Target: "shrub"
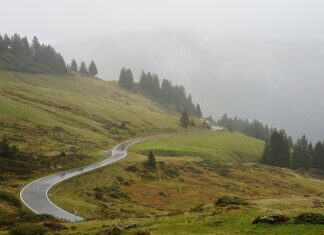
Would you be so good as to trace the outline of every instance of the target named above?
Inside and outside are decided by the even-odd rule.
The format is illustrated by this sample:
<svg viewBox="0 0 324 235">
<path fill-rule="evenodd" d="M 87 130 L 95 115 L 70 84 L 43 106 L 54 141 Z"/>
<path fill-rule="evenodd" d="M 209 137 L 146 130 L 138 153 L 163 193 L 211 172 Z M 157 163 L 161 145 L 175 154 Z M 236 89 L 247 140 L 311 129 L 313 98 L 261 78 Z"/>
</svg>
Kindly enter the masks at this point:
<svg viewBox="0 0 324 235">
<path fill-rule="evenodd" d="M 220 198 L 215 201 L 215 205 L 219 206 L 236 205 L 248 205 L 248 202 L 244 199 L 237 197 L 233 197 L 233 198 L 225 196 Z"/>
<path fill-rule="evenodd" d="M 41 235 L 45 234 L 48 230 L 48 229 L 41 225 L 33 224 L 27 223 L 29 224 L 16 224 L 11 228 L 10 233 L 12 235 Z"/>
<path fill-rule="evenodd" d="M 46 214 L 35 214 L 32 212 L 28 210 L 24 209 L 19 209 L 18 212 L 19 220 L 22 222 L 35 222 L 35 223 L 44 221 L 49 220 L 55 221 L 57 220 L 54 216 Z"/>
<path fill-rule="evenodd" d="M 59 231 L 66 229 L 68 228 L 64 225 L 55 221 L 46 221 L 43 223 L 43 227 L 44 226 L 50 229 L 50 230 Z"/>
<path fill-rule="evenodd" d="M 155 156 L 152 151 L 150 151 L 147 157 L 149 157 L 146 159 L 148 160 L 144 162 L 144 166 L 147 168 L 153 169 L 157 169 L 157 165 Z"/>
<path fill-rule="evenodd" d="M 4 191 L 0 191 L 0 200 L 6 201 L 8 203 L 14 206 L 19 208 L 21 207 L 21 203 L 20 202 L 15 196 L 10 193 Z"/>
<path fill-rule="evenodd" d="M 295 223 L 302 223 L 319 224 L 324 224 L 324 215 L 319 213 L 303 213 L 295 217 Z"/>
</svg>

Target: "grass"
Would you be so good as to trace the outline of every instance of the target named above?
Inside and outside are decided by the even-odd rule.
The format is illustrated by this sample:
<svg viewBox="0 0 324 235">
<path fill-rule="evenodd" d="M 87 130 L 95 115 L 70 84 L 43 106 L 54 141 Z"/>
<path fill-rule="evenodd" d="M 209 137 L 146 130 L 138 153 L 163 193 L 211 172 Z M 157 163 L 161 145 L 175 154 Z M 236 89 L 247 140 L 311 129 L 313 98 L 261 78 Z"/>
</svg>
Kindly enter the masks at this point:
<svg viewBox="0 0 324 235">
<path fill-rule="evenodd" d="M 117 82 L 110 82 L 94 78 L 72 75 L 61 76 L 19 73 L 0 71 L 0 124 L 2 128 L 1 134 L 8 134 L 19 146 L 27 151 L 48 154 L 64 150 L 69 151 L 74 148 L 86 152 L 112 147 L 116 142 L 136 136 L 143 136 L 149 134 L 185 130 L 178 125 L 179 117 L 169 113 L 142 95 L 125 91 L 119 88 Z M 126 129 L 120 128 L 122 120 L 128 123 Z"/>
<path fill-rule="evenodd" d="M 0 71 L 0 139 L 4 134 L 8 137 L 10 144 L 15 145 L 29 157 L 20 160 L 32 166 L 33 171 L 27 174 L 19 175 L 11 171 L 5 172 L 0 172 L 0 189 L 13 194 L 19 199 L 19 192 L 23 186 L 32 180 L 51 173 L 78 166 L 85 165 L 103 158 L 97 151 L 109 149 L 121 141 L 131 138 L 159 133 L 186 131 L 179 124 L 179 118 L 177 114 L 169 112 L 167 108 L 158 105 L 141 94 L 137 94 L 121 89 L 115 81 L 106 81 L 95 78 L 77 75 L 51 75 Z M 16 211 L 0 199 L 1 212 L 6 211 Z M 62 151 L 66 152 L 66 157 L 58 157 Z M 197 126 L 196 130 L 200 128 L 201 123 L 196 119 Z M 126 122 L 126 128 L 121 126 L 121 122 Z"/>
<path fill-rule="evenodd" d="M 175 156 L 196 156 L 208 161 L 217 161 L 223 163 L 241 163 L 258 161 L 261 155 L 263 147 L 263 142 L 254 138 L 251 138 L 239 133 L 232 133 L 228 131 L 223 131 L 219 132 L 210 132 L 203 134 L 192 134 L 156 139 L 143 142 L 138 144 L 131 148 L 131 151 L 139 153 L 145 153 L 152 151 L 158 155 Z"/>
<path fill-rule="evenodd" d="M 111 225 L 137 223 L 140 229 L 149 231 L 153 234 L 321 234 L 324 225 L 294 224 L 292 219 L 288 224 L 281 225 L 251 224 L 254 218 L 261 215 L 270 215 L 277 212 L 283 213 L 292 218 L 303 212 L 313 212 L 324 213 L 324 208 L 318 205 L 318 201 L 324 204 L 324 182 L 320 176 L 305 172 L 295 171 L 288 169 L 272 167 L 248 162 L 258 160 L 262 152 L 263 142 L 235 133 L 221 131 L 213 133 L 175 136 L 169 139 L 163 138 L 142 142 L 132 147 L 128 157 L 117 163 L 57 185 L 51 192 L 51 197 L 57 204 L 71 211 L 75 208 L 79 208 L 79 215 L 96 220 L 72 225 L 76 226 L 75 230 L 66 230 L 63 234 L 83 233 L 94 234 L 104 230 Z M 248 205 L 231 205 L 223 207 L 215 206 L 215 201 L 225 196 L 230 197 L 239 197 L 247 201 Z M 158 169 L 154 171 L 145 170 L 143 164 L 147 157 L 140 154 L 151 150 L 156 153 Z M 118 186 L 118 190 L 126 194 L 127 198 L 122 197 L 116 198 L 110 195 L 111 190 Z M 218 162 L 217 169 L 208 167 L 213 159 Z M 100 199 L 95 197 L 95 188 L 102 192 Z M 136 230 L 130 230 L 122 234 L 131 234 Z M 239 147 L 230 144 L 231 142 L 239 145 Z"/>
</svg>

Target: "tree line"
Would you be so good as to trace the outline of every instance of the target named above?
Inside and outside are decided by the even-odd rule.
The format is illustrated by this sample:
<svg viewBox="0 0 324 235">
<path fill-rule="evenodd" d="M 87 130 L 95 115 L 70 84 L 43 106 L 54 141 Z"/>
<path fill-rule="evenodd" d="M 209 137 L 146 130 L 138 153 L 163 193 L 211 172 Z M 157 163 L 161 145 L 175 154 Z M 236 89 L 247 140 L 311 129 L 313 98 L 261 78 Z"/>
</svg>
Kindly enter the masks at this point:
<svg viewBox="0 0 324 235">
<path fill-rule="evenodd" d="M 225 128 L 243 133 L 249 136 L 259 139 L 264 140 L 268 140 L 270 136 L 274 129 L 274 128 L 270 127 L 266 124 L 264 124 L 257 120 L 250 121 L 247 119 L 242 119 L 237 117 L 231 118 L 226 114 L 224 114 L 221 118 L 217 120 L 216 124 Z M 210 116 L 210 118 L 206 120 L 213 121 L 213 120 Z M 291 137 L 288 137 L 290 142 L 292 142 L 292 141 Z"/>
<path fill-rule="evenodd" d="M 56 50 L 50 45 L 41 44 L 36 36 L 32 38 L 31 45 L 26 36 L 22 38 L 19 34 L 15 34 L 10 37 L 6 34 L 4 36 L 0 35 L 0 69 L 25 72 L 32 72 L 49 73 L 62 74 L 67 73 L 67 68 L 64 59 L 60 53 L 56 52 Z"/>
<path fill-rule="evenodd" d="M 74 58 L 70 65 L 66 65 L 65 61 L 62 55 L 55 50 L 51 45 L 41 44 L 36 36 L 34 36 L 30 44 L 26 36 L 22 37 L 18 34 L 14 34 L 10 37 L 6 34 L 0 36 L 0 69 L 22 72 L 42 73 L 57 74 L 65 74 L 71 71 L 78 72 L 87 75 L 94 76 L 98 73 L 96 64 L 92 60 L 88 68 L 85 62 L 82 61 L 79 68 Z"/>
<path fill-rule="evenodd" d="M 161 84 L 159 78 L 157 74 L 142 72 L 138 84 L 134 82 L 133 74 L 131 70 L 124 67 L 121 70 L 119 78 L 119 85 L 122 87 L 135 92 L 140 92 L 144 94 L 153 100 L 166 105 L 173 107 L 176 111 L 181 113 L 185 111 L 188 115 L 193 116 L 200 118 L 202 117 L 202 113 L 201 108 L 199 104 L 194 104 L 190 93 L 187 97 L 184 86 L 173 85 L 168 79 L 163 79 Z"/>
<path fill-rule="evenodd" d="M 262 123 L 257 120 L 250 121 L 247 119 L 236 118 L 231 118 L 224 114 L 216 123 L 221 126 L 230 130 L 234 130 L 245 134 L 252 137 L 260 139 L 265 141 L 265 145 L 261 160 L 262 163 L 274 166 L 291 168 L 296 169 L 307 169 L 314 168 L 324 170 L 324 142 L 318 141 L 314 147 L 310 140 L 309 142 L 305 134 L 294 143 L 291 137 L 283 130 L 279 130 Z M 211 116 L 206 119 L 211 122 L 215 122 Z"/>
<path fill-rule="evenodd" d="M 97 75 L 98 72 L 97 67 L 94 61 L 92 60 L 88 68 L 86 64 L 84 61 L 81 61 L 80 65 L 79 67 L 75 59 L 72 59 L 71 63 L 67 66 L 70 71 L 77 72 L 86 75 L 94 76 Z"/>
<path fill-rule="evenodd" d="M 286 167 L 297 169 L 306 169 L 315 168 L 319 169 L 324 170 L 324 142 L 319 141 L 314 145 L 307 139 L 306 135 L 304 135 L 298 139 L 292 146 L 289 145 L 289 141 L 286 134 L 283 130 L 278 131 L 274 130 L 270 137 L 266 142 L 262 158 L 263 163 L 275 166 Z"/>
</svg>

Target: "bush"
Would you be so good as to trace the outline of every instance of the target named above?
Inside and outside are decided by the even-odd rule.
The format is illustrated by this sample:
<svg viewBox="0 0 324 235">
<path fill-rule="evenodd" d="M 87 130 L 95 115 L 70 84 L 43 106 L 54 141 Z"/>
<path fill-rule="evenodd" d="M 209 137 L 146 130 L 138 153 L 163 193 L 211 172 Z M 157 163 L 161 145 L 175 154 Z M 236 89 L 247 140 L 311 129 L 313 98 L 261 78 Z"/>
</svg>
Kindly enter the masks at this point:
<svg viewBox="0 0 324 235">
<path fill-rule="evenodd" d="M 18 208 L 21 208 L 21 203 L 15 196 L 10 193 L 4 191 L 0 191 L 0 200 L 2 200 Z"/>
<path fill-rule="evenodd" d="M 11 228 L 10 233 L 12 235 L 41 235 L 45 234 L 48 230 L 48 229 L 41 225 L 33 224 L 27 223 L 29 224 L 16 224 Z"/>
<path fill-rule="evenodd" d="M 46 214 L 36 214 L 28 210 L 24 209 L 20 209 L 18 212 L 18 216 L 20 221 L 23 222 L 35 222 L 35 223 L 44 221 L 49 220 L 55 221 L 57 220 L 54 216 Z"/>
<path fill-rule="evenodd" d="M 248 205 L 248 202 L 244 199 L 236 197 L 230 198 L 232 197 L 230 197 L 225 196 L 220 198 L 215 201 L 215 205 L 219 206 L 236 205 Z"/>
<path fill-rule="evenodd" d="M 144 167 L 151 169 L 157 170 L 155 169 L 157 169 L 157 165 L 155 156 L 152 151 L 150 151 L 147 157 L 149 157 L 146 159 L 148 160 L 144 162 Z"/>
<path fill-rule="evenodd" d="M 174 166 L 169 165 L 167 166 L 164 161 L 160 162 L 159 161 L 160 170 L 167 176 L 171 178 L 176 178 L 180 176 L 180 171 Z"/>
<path fill-rule="evenodd" d="M 295 223 L 302 223 L 319 224 L 324 224 L 324 215 L 319 213 L 303 213 L 295 217 Z"/>
<path fill-rule="evenodd" d="M 55 221 L 46 221 L 43 223 L 43 227 L 44 226 L 50 229 L 50 230 L 59 231 L 66 229 L 68 228 L 66 226 Z"/>
</svg>

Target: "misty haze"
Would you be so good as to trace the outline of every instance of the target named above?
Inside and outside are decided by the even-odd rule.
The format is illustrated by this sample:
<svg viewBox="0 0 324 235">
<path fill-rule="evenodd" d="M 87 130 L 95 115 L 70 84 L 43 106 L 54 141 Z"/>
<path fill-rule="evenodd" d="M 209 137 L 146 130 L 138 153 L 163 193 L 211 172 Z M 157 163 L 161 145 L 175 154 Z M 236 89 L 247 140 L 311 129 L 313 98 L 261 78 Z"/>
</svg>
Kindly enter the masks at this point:
<svg viewBox="0 0 324 235">
<path fill-rule="evenodd" d="M 16 1 L 2 2 L 0 42 L 0 234 L 261 234 L 322 234 L 324 230 L 324 17 L 324 1 L 291 0 L 282 1 L 258 0 L 174 1 L 146 0 Z"/>
</svg>

